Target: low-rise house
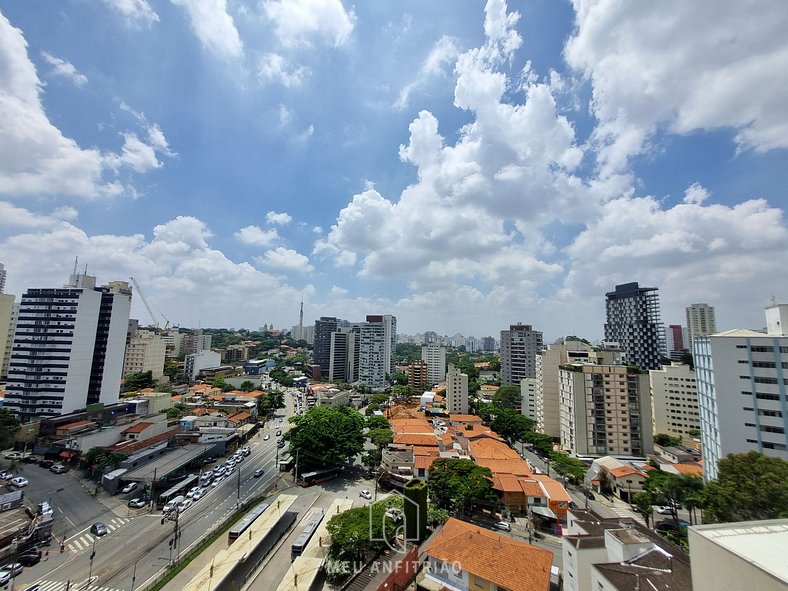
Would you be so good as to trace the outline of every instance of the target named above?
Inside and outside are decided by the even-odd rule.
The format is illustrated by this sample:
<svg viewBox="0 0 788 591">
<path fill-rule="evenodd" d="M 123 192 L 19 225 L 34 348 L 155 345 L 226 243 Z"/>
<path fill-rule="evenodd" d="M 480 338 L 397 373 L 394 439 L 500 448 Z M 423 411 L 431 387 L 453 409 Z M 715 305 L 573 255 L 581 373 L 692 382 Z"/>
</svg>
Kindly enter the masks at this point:
<svg viewBox="0 0 788 591">
<path fill-rule="evenodd" d="M 545 591 L 549 590 L 553 556 L 551 552 L 531 545 L 507 535 L 497 533 L 473 524 L 450 518 L 424 545 L 422 549 L 425 559 L 426 567 L 417 579 L 417 589 L 427 591 L 441 591 L 445 589 L 465 591 L 495 590 L 508 591 Z"/>
</svg>

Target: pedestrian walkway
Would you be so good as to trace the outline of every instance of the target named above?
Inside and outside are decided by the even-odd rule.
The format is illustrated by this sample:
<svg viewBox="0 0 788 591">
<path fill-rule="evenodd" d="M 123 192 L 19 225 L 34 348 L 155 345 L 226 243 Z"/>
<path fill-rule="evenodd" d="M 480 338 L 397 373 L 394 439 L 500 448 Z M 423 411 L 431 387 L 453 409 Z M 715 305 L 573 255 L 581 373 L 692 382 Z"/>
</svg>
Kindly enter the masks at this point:
<svg viewBox="0 0 788 591">
<path fill-rule="evenodd" d="M 40 581 L 33 585 L 27 587 L 25 591 L 80 591 L 88 587 L 88 582 L 86 578 L 84 581 L 74 582 L 69 581 L 65 582 L 61 581 Z M 127 591 L 127 590 L 102 587 L 98 587 L 91 585 L 88 591 Z"/>
<path fill-rule="evenodd" d="M 90 533 L 86 533 L 76 538 L 68 538 L 65 546 L 69 553 L 77 553 L 88 549 L 93 546 L 95 536 Z M 116 517 L 112 519 L 106 524 L 108 532 L 108 534 L 120 528 L 131 521 L 129 518 Z"/>
</svg>

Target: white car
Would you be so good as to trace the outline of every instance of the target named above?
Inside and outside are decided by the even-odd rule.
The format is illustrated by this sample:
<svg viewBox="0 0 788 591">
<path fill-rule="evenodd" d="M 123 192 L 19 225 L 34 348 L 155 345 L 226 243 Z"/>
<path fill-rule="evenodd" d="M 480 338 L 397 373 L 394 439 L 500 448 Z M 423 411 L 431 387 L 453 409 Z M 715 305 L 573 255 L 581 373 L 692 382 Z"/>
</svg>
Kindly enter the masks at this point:
<svg viewBox="0 0 788 591">
<path fill-rule="evenodd" d="M 657 513 L 663 515 L 672 515 L 673 511 L 671 507 L 669 506 L 659 506 L 657 509 Z"/>
<path fill-rule="evenodd" d="M 206 492 L 205 490 L 201 488 L 194 492 L 192 496 L 192 501 L 197 501 L 199 500 L 205 496 Z"/>
<path fill-rule="evenodd" d="M 196 486 L 192 488 L 185 494 L 186 499 L 192 499 L 195 493 L 200 490 L 200 487 Z"/>
<path fill-rule="evenodd" d="M 368 490 L 365 489 L 360 491 L 360 496 L 368 500 L 372 499 L 372 493 Z"/>
<path fill-rule="evenodd" d="M 15 487 L 20 488 L 27 486 L 29 482 L 26 478 L 22 477 L 15 477 L 10 480 L 10 484 Z"/>
<path fill-rule="evenodd" d="M 133 482 L 128 484 L 123 488 L 121 492 L 125 494 L 133 491 L 137 488 L 138 484 L 137 482 Z"/>
<path fill-rule="evenodd" d="M 270 435 L 269 434 L 265 434 L 267 435 L 264 435 L 263 440 L 266 441 L 270 439 Z"/>
<path fill-rule="evenodd" d="M 191 500 L 187 498 L 179 503 L 177 506 L 177 511 L 180 513 L 184 512 L 187 509 L 192 505 L 192 501 Z"/>
<path fill-rule="evenodd" d="M 509 532 L 511 531 L 511 527 L 509 523 L 505 521 L 498 521 L 492 526 L 496 529 Z"/>
<path fill-rule="evenodd" d="M 224 479 L 224 476 L 220 475 L 214 479 L 214 480 L 212 484 L 213 487 L 217 487 Z"/>
</svg>

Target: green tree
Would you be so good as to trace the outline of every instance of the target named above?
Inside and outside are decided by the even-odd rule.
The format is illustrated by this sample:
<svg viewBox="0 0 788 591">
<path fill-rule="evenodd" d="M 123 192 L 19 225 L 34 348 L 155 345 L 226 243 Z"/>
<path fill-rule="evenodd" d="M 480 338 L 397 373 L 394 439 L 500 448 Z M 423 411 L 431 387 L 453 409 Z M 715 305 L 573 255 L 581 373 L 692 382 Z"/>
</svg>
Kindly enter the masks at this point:
<svg viewBox="0 0 788 591">
<path fill-rule="evenodd" d="M 509 408 L 492 406 L 489 410 L 490 411 L 486 422 L 494 431 L 506 439 L 510 443 L 523 439 L 526 433 L 531 432 L 534 423 L 531 419 Z"/>
<path fill-rule="evenodd" d="M 788 517 L 788 461 L 751 451 L 747 453 L 731 454 L 718 462 L 718 479 L 707 483 L 705 490 L 705 512 L 704 519 L 708 522 L 726 522 L 762 520 Z"/>
<path fill-rule="evenodd" d="M 398 365 L 404 365 L 410 362 L 422 359 L 421 358 L 421 345 L 410 343 L 399 343 L 396 345 L 395 356 L 395 360 Z"/>
<path fill-rule="evenodd" d="M 152 376 L 152 371 L 150 370 L 145 372 L 137 372 L 128 374 L 125 378 L 124 389 L 128 391 L 132 391 L 155 387 L 155 382 Z"/>
<path fill-rule="evenodd" d="M 256 388 L 255 384 L 251 381 L 250 380 L 246 380 L 241 383 L 241 384 L 239 388 L 241 391 L 247 392 L 251 392 L 255 390 Z"/>
<path fill-rule="evenodd" d="M 279 409 L 285 408 L 284 397 L 284 393 L 279 390 L 273 390 L 257 398 L 257 402 L 258 416 L 266 418 L 274 414 L 275 411 Z"/>
<path fill-rule="evenodd" d="M 442 508 L 453 510 L 460 510 L 464 512 L 469 505 L 475 502 L 480 502 L 484 504 L 497 504 L 498 499 L 491 482 L 492 472 L 487 468 L 479 466 L 469 459 L 438 459 L 433 464 L 430 470 L 428 482 L 430 498 Z"/>
<path fill-rule="evenodd" d="M 310 470 L 342 466 L 346 459 L 360 454 L 364 447 L 364 418 L 360 413 L 347 406 L 332 408 L 320 406 L 313 409 L 304 414 L 290 418 L 293 426 L 283 437 L 290 442 L 291 455 L 299 454 L 299 472 L 305 472 Z"/>
<path fill-rule="evenodd" d="M 163 411 L 166 415 L 168 419 L 175 419 L 180 418 L 184 416 L 187 410 L 187 406 L 181 402 L 177 402 L 170 408 L 166 409 Z"/>
<path fill-rule="evenodd" d="M 377 393 L 370 396 L 369 401 L 370 404 L 374 404 L 381 405 L 388 402 L 389 398 L 389 394 L 383 393 Z"/>
<path fill-rule="evenodd" d="M 368 416 L 365 420 L 365 425 L 368 429 L 372 430 L 377 429 L 389 429 L 390 425 L 388 421 L 385 417 L 381 416 Z"/>
<path fill-rule="evenodd" d="M 393 441 L 393 431 L 388 428 L 379 428 L 368 431 L 367 435 L 372 443 L 379 448 L 383 448 L 392 443 Z"/>
<path fill-rule="evenodd" d="M 549 454 L 551 459 L 551 465 L 556 472 L 576 483 L 582 481 L 588 469 L 584 463 L 576 458 L 553 451 Z"/>
<path fill-rule="evenodd" d="M 680 437 L 674 437 L 664 433 L 654 434 L 654 443 L 664 447 L 681 445 L 682 441 Z"/>
<path fill-rule="evenodd" d="M 525 433 L 522 439 L 525 443 L 531 445 L 538 454 L 542 456 L 549 457 L 553 450 L 553 439 L 548 435 L 541 433 L 531 431 L 526 433 Z"/>
<path fill-rule="evenodd" d="M 420 542 L 426 539 L 428 512 L 428 484 L 423 480 L 418 478 L 414 478 L 405 483 L 403 490 L 403 496 L 411 502 L 404 503 L 406 538 L 408 540 L 416 540 Z"/>
<path fill-rule="evenodd" d="M 211 386 L 214 388 L 222 388 L 225 386 L 225 382 L 224 378 L 220 376 L 217 376 L 212 379 Z"/>
<path fill-rule="evenodd" d="M 20 422 L 13 413 L 12 413 L 7 409 L 0 409 L 0 449 L 6 449 L 12 447 L 16 439 L 16 435 L 20 426 Z"/>
<path fill-rule="evenodd" d="M 520 411 L 522 403 L 522 397 L 520 387 L 511 385 L 501 386 L 495 393 L 492 398 L 493 405 L 499 408 L 508 408 L 516 411 Z"/>
<path fill-rule="evenodd" d="M 641 491 L 633 494 L 633 503 L 638 510 L 644 517 L 646 523 L 646 527 L 650 527 L 650 523 L 652 516 L 652 497 L 650 493 L 645 491 Z"/>
<path fill-rule="evenodd" d="M 392 378 L 395 383 L 399 385 L 403 385 L 403 386 L 408 384 L 408 377 L 406 373 L 401 371 L 394 371 Z"/>
<path fill-rule="evenodd" d="M 376 403 L 369 403 L 365 409 L 365 414 L 368 418 L 372 418 L 375 411 L 379 411 L 380 410 L 380 406 Z"/>
</svg>

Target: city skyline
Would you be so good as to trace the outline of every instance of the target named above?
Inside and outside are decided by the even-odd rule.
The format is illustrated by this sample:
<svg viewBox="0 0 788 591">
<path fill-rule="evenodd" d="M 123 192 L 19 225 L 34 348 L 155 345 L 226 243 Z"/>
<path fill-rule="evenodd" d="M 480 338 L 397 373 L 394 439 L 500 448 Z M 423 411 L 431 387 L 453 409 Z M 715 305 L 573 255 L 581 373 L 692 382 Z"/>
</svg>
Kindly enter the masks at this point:
<svg viewBox="0 0 788 591">
<path fill-rule="evenodd" d="M 13 0 L 0 9 L 0 117 L 17 125 L 0 127 L 0 261 L 6 270 L 6 293 L 64 285 L 75 259 L 105 281 L 136 279 L 157 312 L 179 326 L 254 329 L 268 323 L 287 330 L 298 322 L 301 297 L 307 326 L 322 316 L 357 319 L 367 314 L 392 314 L 403 334 L 432 330 L 483 338 L 521 321 L 544 333 L 545 343 L 572 334 L 596 341 L 604 336 L 605 293 L 628 281 L 659 288 L 662 322 L 684 325 L 685 307 L 704 301 L 715 308 L 717 327 L 762 329 L 763 307 L 788 300 L 786 194 L 781 172 L 788 167 L 788 90 L 774 74 L 788 67 L 788 8 L 780 4 L 723 2 L 712 14 L 702 5 L 543 3 L 362 3 L 281 1 L 200 3 L 108 0 L 96 4 L 65 0 L 52 12 Z M 133 298 L 132 317 L 150 320 L 140 297 Z"/>
</svg>

